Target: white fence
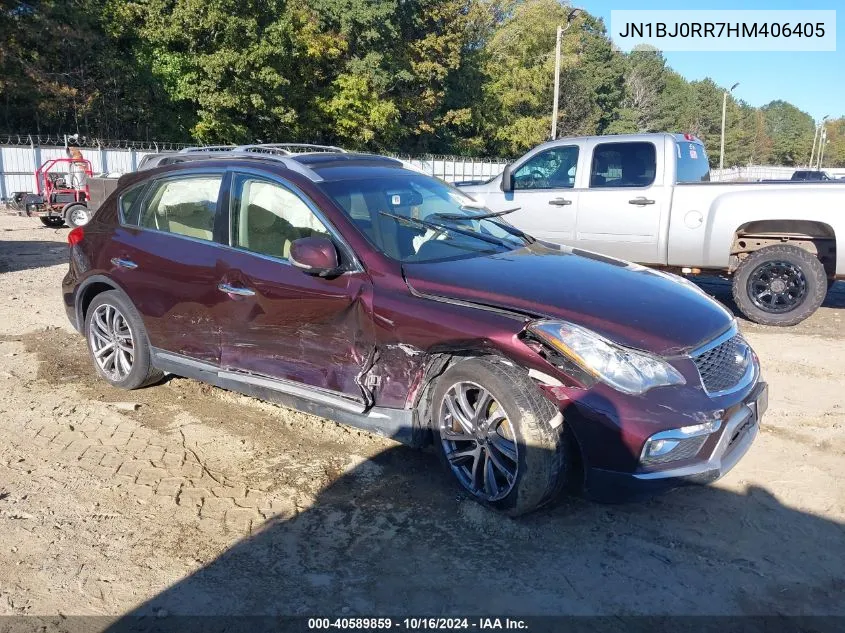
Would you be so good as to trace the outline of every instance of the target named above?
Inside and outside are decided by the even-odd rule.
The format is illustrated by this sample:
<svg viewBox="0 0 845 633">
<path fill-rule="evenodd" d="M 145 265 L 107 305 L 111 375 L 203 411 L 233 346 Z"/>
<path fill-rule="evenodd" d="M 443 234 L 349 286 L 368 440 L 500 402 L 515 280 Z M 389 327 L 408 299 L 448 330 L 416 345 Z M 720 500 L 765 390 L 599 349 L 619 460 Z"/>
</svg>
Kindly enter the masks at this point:
<svg viewBox="0 0 845 633">
<path fill-rule="evenodd" d="M 19 145 L 15 146 L 0 146 L 0 200 L 7 200 L 14 192 L 27 191 L 36 191 L 35 170 L 48 160 L 66 157 L 65 148 L 58 146 Z M 501 172 L 506 164 L 505 160 L 489 160 L 460 157 L 438 156 L 414 157 L 397 155 L 396 158 L 421 171 L 449 182 L 455 182 L 490 178 Z M 126 148 L 116 149 L 94 148 L 80 148 L 84 158 L 91 161 L 93 173 L 123 173 L 135 170 L 141 159 L 148 154 L 155 153 L 155 149 L 142 149 Z"/>
<path fill-rule="evenodd" d="M 6 200 L 15 192 L 36 190 L 34 171 L 47 160 L 67 156 L 62 146 L 31 145 L 0 145 L 0 200 Z M 450 182 L 488 179 L 501 172 L 508 161 L 500 159 L 478 159 L 450 156 L 431 156 L 417 157 L 394 155 L 398 159 L 423 172 Z M 140 160 L 147 154 L 155 153 L 157 149 L 148 147 L 147 149 L 127 148 L 81 148 L 82 155 L 91 162 L 94 173 L 123 173 L 135 170 Z M 711 171 L 711 179 L 715 181 L 756 181 L 768 179 L 789 179 L 794 171 L 802 168 L 770 166 L 744 166 Z M 825 169 L 833 177 L 845 177 L 845 168 Z"/>
<path fill-rule="evenodd" d="M 807 167 L 766 166 L 752 165 L 746 166 L 711 170 L 711 180 L 724 182 L 739 181 L 782 180 L 788 180 L 796 170 L 807 170 Z M 824 168 L 823 170 L 834 178 L 845 177 L 845 168 Z"/>
</svg>

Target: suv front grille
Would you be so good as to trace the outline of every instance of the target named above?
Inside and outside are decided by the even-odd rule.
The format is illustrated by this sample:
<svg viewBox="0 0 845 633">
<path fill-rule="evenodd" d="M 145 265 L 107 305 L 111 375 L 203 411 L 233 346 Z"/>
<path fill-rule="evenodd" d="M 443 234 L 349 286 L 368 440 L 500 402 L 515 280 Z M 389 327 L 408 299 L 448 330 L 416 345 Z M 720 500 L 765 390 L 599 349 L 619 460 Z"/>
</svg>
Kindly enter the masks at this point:
<svg viewBox="0 0 845 633">
<path fill-rule="evenodd" d="M 751 350 L 741 335 L 737 334 L 727 340 L 696 355 L 692 358 L 700 374 L 704 388 L 711 395 L 729 390 L 737 385 L 745 375 L 751 362 Z"/>
</svg>

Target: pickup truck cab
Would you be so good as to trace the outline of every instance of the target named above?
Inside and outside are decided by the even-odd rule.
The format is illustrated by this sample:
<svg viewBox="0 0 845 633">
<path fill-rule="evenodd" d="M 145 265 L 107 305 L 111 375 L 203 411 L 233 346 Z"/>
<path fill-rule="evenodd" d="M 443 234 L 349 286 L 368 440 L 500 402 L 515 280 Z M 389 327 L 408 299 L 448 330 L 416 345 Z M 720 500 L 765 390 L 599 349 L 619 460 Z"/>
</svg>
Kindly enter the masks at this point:
<svg viewBox="0 0 845 633">
<path fill-rule="evenodd" d="M 830 282 L 845 275 L 845 248 L 837 248 L 837 237 L 845 236 L 845 188 L 836 183 L 710 183 L 709 163 L 703 143 L 692 135 L 652 134 L 564 138 L 542 144 L 507 166 L 503 173 L 485 183 L 461 187 L 463 191 L 496 212 L 519 207 L 506 218 L 516 227 L 542 240 L 575 246 L 621 259 L 687 273 L 713 272 L 733 274 L 733 296 L 741 312 L 755 322 L 772 325 L 792 325 L 810 316 L 822 303 Z"/>
</svg>

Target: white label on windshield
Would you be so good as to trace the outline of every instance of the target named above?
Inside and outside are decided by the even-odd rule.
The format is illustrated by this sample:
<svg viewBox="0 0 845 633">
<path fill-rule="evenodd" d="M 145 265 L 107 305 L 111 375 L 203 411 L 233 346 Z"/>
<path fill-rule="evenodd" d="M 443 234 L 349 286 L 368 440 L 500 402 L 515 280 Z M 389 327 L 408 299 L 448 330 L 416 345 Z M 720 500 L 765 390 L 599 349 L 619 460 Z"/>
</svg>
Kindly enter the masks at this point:
<svg viewBox="0 0 845 633">
<path fill-rule="evenodd" d="M 392 205 L 395 206 L 399 206 L 401 203 L 401 196 L 399 195 L 393 195 L 392 198 Z"/>
<path fill-rule="evenodd" d="M 689 150 L 690 158 L 695 159 L 697 159 L 698 155 L 696 150 L 695 150 L 694 146 L 691 145 Z"/>
</svg>

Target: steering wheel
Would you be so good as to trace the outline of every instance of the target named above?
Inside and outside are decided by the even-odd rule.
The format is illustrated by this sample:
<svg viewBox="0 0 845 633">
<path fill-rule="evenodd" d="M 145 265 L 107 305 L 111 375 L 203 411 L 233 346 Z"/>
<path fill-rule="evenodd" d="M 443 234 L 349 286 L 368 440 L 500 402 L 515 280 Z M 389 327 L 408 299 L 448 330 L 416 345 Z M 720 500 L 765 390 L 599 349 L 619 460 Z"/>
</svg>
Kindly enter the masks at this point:
<svg viewBox="0 0 845 633">
<path fill-rule="evenodd" d="M 545 184 L 546 177 L 539 169 L 533 168 L 526 174 L 520 174 L 515 180 L 520 184 L 520 188 L 528 189 L 537 188 Z"/>
</svg>

